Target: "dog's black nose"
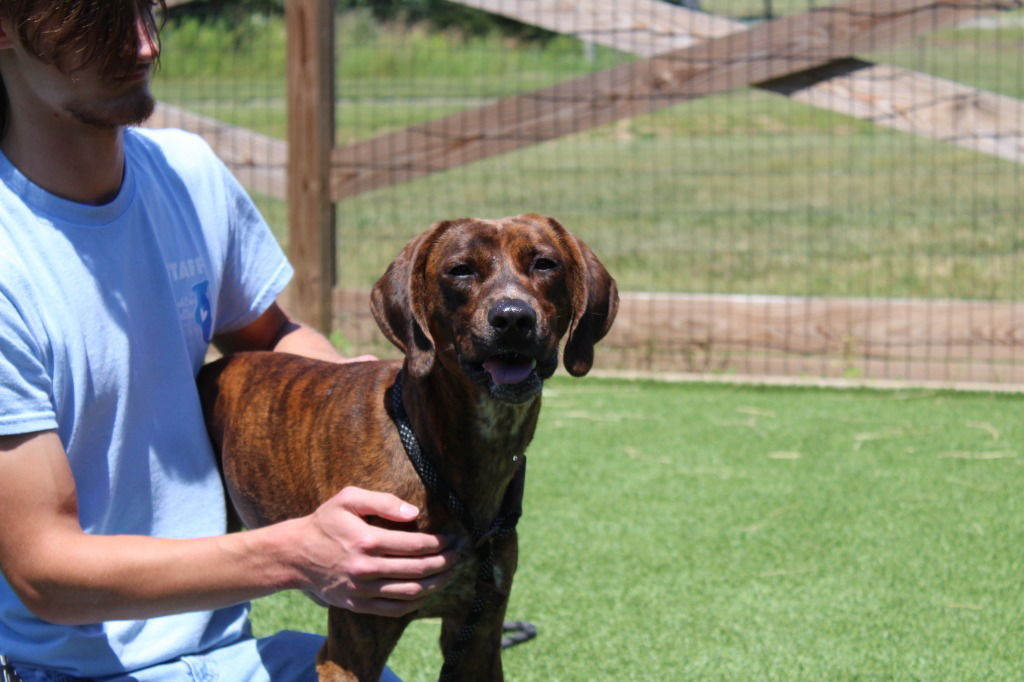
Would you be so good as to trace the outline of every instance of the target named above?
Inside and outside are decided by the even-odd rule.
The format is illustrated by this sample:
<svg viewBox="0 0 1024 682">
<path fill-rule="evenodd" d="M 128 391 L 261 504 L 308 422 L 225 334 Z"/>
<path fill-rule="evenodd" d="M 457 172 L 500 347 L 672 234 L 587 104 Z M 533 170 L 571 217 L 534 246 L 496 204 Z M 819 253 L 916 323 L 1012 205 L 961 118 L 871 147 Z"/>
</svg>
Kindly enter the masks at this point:
<svg viewBox="0 0 1024 682">
<path fill-rule="evenodd" d="M 488 320 L 493 329 L 501 335 L 512 335 L 524 337 L 532 333 L 537 321 L 537 315 L 533 308 L 523 301 L 516 299 L 501 299 L 491 308 L 488 314 Z"/>
</svg>

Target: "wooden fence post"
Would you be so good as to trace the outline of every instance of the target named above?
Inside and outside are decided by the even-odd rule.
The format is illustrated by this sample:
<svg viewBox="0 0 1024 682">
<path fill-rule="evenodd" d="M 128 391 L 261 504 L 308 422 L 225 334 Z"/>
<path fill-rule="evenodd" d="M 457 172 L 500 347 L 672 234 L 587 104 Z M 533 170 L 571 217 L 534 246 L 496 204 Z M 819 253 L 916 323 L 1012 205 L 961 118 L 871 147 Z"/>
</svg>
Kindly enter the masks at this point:
<svg viewBox="0 0 1024 682">
<path fill-rule="evenodd" d="M 286 4 L 288 43 L 287 93 L 288 97 L 288 201 L 289 257 L 296 270 L 287 305 L 295 317 L 327 334 L 333 326 L 331 296 L 336 277 L 335 262 L 335 209 L 330 194 L 331 153 L 335 143 L 334 102 L 334 0 L 288 0 Z"/>
</svg>

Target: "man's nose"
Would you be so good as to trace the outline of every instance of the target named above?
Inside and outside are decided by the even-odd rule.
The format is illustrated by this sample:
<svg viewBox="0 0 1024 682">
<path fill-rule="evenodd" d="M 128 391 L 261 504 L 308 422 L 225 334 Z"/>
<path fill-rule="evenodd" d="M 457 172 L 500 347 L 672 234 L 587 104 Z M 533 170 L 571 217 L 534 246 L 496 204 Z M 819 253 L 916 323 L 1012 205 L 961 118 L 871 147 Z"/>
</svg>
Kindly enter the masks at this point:
<svg viewBox="0 0 1024 682">
<path fill-rule="evenodd" d="M 137 57 L 139 61 L 146 62 L 154 61 L 159 54 L 159 43 L 152 23 L 148 23 L 142 18 L 136 19 L 136 28 L 138 40 L 138 52 Z"/>
</svg>

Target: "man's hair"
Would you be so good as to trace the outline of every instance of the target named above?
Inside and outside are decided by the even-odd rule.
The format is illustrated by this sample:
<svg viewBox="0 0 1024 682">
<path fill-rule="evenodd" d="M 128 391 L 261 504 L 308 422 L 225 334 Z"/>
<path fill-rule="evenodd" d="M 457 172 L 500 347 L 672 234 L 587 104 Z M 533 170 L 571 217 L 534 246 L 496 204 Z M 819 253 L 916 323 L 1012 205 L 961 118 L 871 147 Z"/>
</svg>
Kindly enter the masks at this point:
<svg viewBox="0 0 1024 682">
<path fill-rule="evenodd" d="M 159 27 L 155 18 L 155 9 L 166 10 L 165 0 L 0 0 L 0 16 L 11 19 L 19 41 L 30 53 L 66 72 L 98 63 L 104 73 L 117 75 L 134 69 L 139 46 L 137 22 L 140 17 L 153 40 L 158 40 Z M 6 90 L 0 79 L 0 132 L 6 128 L 8 103 Z"/>
</svg>

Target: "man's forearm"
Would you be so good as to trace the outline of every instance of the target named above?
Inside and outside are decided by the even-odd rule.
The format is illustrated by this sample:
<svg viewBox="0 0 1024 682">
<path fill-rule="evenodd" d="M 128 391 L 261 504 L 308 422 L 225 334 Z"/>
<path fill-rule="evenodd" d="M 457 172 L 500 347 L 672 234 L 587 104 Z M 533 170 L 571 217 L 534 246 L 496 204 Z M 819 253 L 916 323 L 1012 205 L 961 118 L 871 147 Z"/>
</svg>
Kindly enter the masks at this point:
<svg viewBox="0 0 1024 682">
<path fill-rule="evenodd" d="M 342 356 L 334 347 L 327 338 L 314 329 L 300 323 L 292 322 L 293 328 L 281 336 L 275 345 L 273 350 L 334 362 L 357 362 L 377 360 L 376 356 L 368 355 L 363 355 L 351 357 Z"/>
<path fill-rule="evenodd" d="M 17 560 L 8 560 L 8 577 L 22 601 L 39 617 L 58 624 L 77 625 L 116 619 L 142 619 L 189 611 L 220 608 L 290 588 L 305 590 L 327 603 L 363 613 L 386 616 L 401 616 L 419 608 L 428 597 L 449 581 L 460 551 L 441 536 L 390 530 L 368 524 L 363 515 L 406 523 L 416 518 L 420 511 L 392 495 L 349 487 L 334 496 L 309 516 L 292 519 L 259 529 L 217 537 L 179 541 L 136 536 L 93 536 L 68 528 L 37 538 Z"/>
<path fill-rule="evenodd" d="M 346 359 L 338 352 L 326 337 L 313 328 L 290 320 L 289 327 L 277 340 L 273 348 L 274 351 L 286 352 L 313 358 L 335 362 L 342 362 Z"/>
<path fill-rule="evenodd" d="M 418 517 L 419 510 L 392 495 L 348 487 L 325 502 L 312 514 L 247 532 L 190 540 L 172 540 L 130 535 L 110 536 L 86 534 L 79 525 L 76 489 L 67 456 L 55 431 L 0 437 L 0 569 L 25 605 L 40 618 L 62 624 L 82 624 L 114 619 L 140 619 L 187 611 L 214 609 L 260 597 L 285 588 L 301 588 L 336 606 L 378 615 L 402 615 L 412 610 L 449 579 L 459 550 L 437 535 L 390 530 L 369 524 L 368 517 L 407 523 Z"/>
<path fill-rule="evenodd" d="M 360 361 L 376 359 L 371 356 L 360 356 L 356 358 L 344 358 L 326 337 L 315 329 L 293 319 L 279 306 L 274 303 L 259 318 L 243 328 L 220 335 L 214 341 L 223 354 L 242 351 L 261 350 L 270 350 L 284 352 L 332 362 Z"/>
<path fill-rule="evenodd" d="M 93 536 L 72 529 L 54 534 L 31 548 L 27 571 L 12 571 L 11 582 L 28 607 L 42 619 L 59 624 L 74 625 L 124 619 L 142 619 L 183 612 L 220 608 L 261 597 L 286 588 L 300 586 L 299 573 L 287 560 L 290 529 L 297 521 L 252 531 L 195 540 L 169 540 L 138 536 Z M 44 574 L 35 567 L 50 567 Z"/>
</svg>

